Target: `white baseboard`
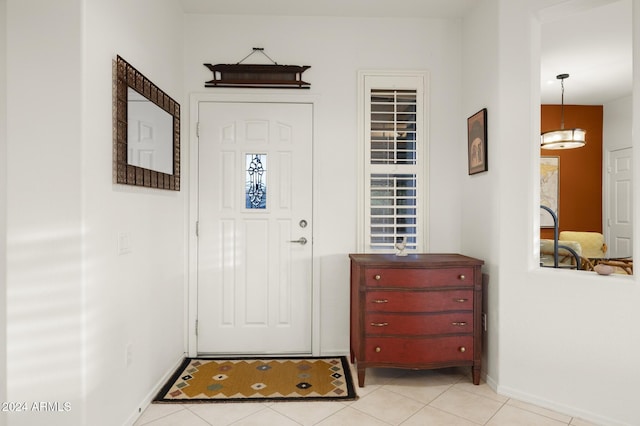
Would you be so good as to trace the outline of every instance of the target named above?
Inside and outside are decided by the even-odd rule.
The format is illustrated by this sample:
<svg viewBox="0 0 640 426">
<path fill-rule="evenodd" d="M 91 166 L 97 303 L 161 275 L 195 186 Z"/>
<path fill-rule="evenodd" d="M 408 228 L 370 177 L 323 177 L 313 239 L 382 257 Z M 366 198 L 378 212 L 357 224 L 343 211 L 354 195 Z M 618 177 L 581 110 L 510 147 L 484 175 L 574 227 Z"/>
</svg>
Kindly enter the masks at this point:
<svg viewBox="0 0 640 426">
<path fill-rule="evenodd" d="M 349 351 L 339 350 L 323 350 L 319 356 L 333 356 L 337 357 L 338 356 L 347 356 L 348 359 L 349 357 Z"/>
<path fill-rule="evenodd" d="M 498 393 L 497 391 L 498 385 L 496 381 L 490 376 L 488 374 L 484 374 L 484 378 L 486 383 L 494 392 Z"/>
<path fill-rule="evenodd" d="M 171 376 L 177 369 L 183 361 L 187 354 L 181 354 L 172 367 L 162 377 L 144 398 L 140 403 L 138 409 L 133 413 L 129 417 L 125 422 L 123 426 L 132 426 L 140 417 L 163 386 L 164 386 Z"/>
<path fill-rule="evenodd" d="M 498 385 L 495 381 L 491 380 L 487 377 L 487 384 L 495 390 L 498 394 L 524 402 L 532 404 L 558 412 L 570 416 L 575 417 L 597 424 L 601 424 L 611 426 L 634 426 L 629 423 L 625 423 L 606 417 L 597 414 L 589 411 L 564 404 L 560 404 L 556 402 L 537 395 L 526 393 L 510 387 Z"/>
</svg>

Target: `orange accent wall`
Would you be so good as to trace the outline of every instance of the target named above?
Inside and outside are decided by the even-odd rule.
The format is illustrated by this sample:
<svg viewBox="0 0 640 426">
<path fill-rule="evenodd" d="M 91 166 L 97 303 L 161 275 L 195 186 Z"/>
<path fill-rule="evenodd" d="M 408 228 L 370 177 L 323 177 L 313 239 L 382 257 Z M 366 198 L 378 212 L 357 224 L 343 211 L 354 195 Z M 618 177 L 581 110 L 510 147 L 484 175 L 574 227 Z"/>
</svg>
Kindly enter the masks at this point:
<svg viewBox="0 0 640 426">
<path fill-rule="evenodd" d="M 542 156 L 559 156 L 559 231 L 568 230 L 602 232 L 602 138 L 603 106 L 564 105 L 565 128 L 581 128 L 586 130 L 586 146 L 582 148 L 563 150 L 540 150 Z M 560 128 L 561 115 L 561 105 L 541 105 L 541 132 L 555 130 Z M 553 239 L 553 229 L 547 228 L 541 228 L 541 238 Z"/>
</svg>

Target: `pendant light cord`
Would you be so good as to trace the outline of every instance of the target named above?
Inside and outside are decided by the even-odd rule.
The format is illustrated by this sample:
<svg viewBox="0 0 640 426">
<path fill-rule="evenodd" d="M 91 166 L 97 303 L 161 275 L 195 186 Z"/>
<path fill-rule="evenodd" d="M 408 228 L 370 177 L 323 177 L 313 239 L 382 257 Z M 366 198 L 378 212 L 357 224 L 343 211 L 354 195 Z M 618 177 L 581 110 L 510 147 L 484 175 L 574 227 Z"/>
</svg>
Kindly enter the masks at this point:
<svg viewBox="0 0 640 426">
<path fill-rule="evenodd" d="M 562 78 L 561 81 L 561 129 L 564 130 L 564 78 Z"/>
<path fill-rule="evenodd" d="M 568 78 L 570 74 L 560 74 L 555 77 L 561 81 L 561 130 L 564 130 L 564 79 Z"/>
</svg>

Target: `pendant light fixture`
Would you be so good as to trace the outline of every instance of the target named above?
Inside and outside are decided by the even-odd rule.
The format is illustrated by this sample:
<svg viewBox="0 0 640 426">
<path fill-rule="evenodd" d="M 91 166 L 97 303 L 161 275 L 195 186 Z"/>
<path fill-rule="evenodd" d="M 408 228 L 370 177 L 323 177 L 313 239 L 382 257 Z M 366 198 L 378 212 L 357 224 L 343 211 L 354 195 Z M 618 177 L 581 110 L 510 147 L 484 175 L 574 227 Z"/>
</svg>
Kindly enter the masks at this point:
<svg viewBox="0 0 640 426">
<path fill-rule="evenodd" d="M 564 129 L 564 79 L 568 78 L 570 74 L 560 74 L 555 77 L 561 81 L 562 94 L 561 115 L 561 125 L 559 130 L 548 131 L 541 134 L 541 148 L 550 150 L 561 149 L 569 149 L 583 147 L 586 143 L 586 130 L 578 128 L 570 129 Z"/>
</svg>

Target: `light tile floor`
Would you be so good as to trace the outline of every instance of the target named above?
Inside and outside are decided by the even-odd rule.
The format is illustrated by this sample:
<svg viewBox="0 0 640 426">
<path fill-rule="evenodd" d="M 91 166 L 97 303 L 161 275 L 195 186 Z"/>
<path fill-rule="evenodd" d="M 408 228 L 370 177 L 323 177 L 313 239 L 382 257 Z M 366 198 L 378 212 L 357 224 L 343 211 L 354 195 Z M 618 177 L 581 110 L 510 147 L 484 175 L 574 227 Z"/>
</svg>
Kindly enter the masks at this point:
<svg viewBox="0 0 640 426">
<path fill-rule="evenodd" d="M 252 425 L 279 426 L 319 425 L 324 426 L 386 426 L 391 425 L 414 426 L 475 426 L 479 425 L 496 426 L 595 426 L 586 421 L 498 395 L 484 383 L 474 386 L 471 382 L 469 369 L 451 369 L 415 371 L 394 369 L 367 369 L 365 388 L 357 388 L 359 399 L 355 401 L 333 402 L 230 403 L 218 404 L 151 404 L 142 414 L 134 426 L 248 426 Z"/>
</svg>

